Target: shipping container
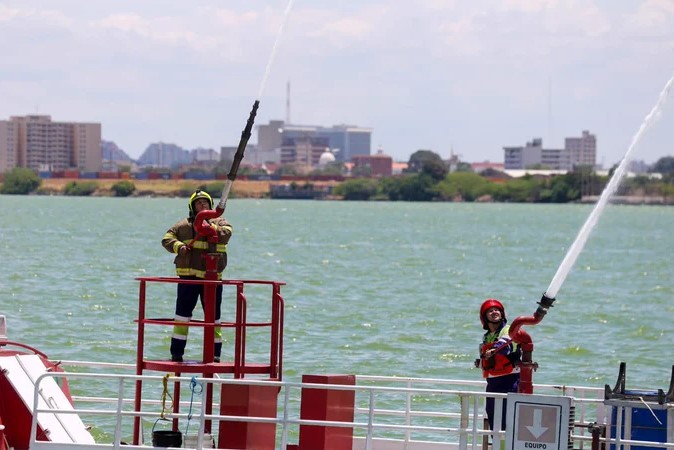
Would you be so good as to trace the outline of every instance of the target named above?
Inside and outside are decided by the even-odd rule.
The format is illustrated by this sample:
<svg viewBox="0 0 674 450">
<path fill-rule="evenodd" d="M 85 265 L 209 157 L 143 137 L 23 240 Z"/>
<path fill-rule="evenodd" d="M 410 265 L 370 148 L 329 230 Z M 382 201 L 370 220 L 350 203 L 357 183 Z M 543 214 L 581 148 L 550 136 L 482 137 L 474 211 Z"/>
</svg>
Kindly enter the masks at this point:
<svg viewBox="0 0 674 450">
<path fill-rule="evenodd" d="M 215 177 L 211 174 L 200 172 L 186 172 L 184 175 L 185 180 L 186 179 L 201 180 L 213 180 Z"/>
<path fill-rule="evenodd" d="M 120 173 L 116 171 L 101 171 L 103 172 L 98 172 L 98 178 L 103 179 L 117 179 L 120 177 Z"/>
</svg>

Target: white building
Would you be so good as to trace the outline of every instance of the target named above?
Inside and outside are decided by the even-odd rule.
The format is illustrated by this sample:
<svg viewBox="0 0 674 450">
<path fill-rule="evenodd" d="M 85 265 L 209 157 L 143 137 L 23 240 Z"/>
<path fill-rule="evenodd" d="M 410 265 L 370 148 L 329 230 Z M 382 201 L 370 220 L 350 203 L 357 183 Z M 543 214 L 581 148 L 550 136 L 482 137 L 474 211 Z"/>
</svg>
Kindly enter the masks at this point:
<svg viewBox="0 0 674 450">
<path fill-rule="evenodd" d="M 216 150 L 203 148 L 192 149 L 191 153 L 193 161 L 197 163 L 217 163 L 220 159 L 220 154 Z"/>
<path fill-rule="evenodd" d="M 594 168 L 596 164 L 596 137 L 585 130 L 580 137 L 570 137 L 565 139 L 565 147 L 561 149 L 544 149 L 541 138 L 535 138 L 524 146 L 512 147 L 504 147 L 504 169 L 509 170 L 525 169 L 535 166 L 544 166 L 556 170 L 571 170 L 577 166 L 589 166 Z"/>
</svg>

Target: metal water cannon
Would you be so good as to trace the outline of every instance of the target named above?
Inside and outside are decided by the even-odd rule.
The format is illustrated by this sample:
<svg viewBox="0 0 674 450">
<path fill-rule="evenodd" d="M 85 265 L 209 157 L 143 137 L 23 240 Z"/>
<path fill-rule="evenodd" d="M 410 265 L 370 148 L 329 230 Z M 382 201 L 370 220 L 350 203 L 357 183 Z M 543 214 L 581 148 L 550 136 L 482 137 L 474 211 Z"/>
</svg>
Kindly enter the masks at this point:
<svg viewBox="0 0 674 450">
<path fill-rule="evenodd" d="M 255 100 L 253 106 L 241 135 L 231 167 L 224 185 L 222 194 L 219 202 L 214 210 L 202 210 L 195 216 L 194 226 L 197 236 L 190 242 L 188 246 L 192 246 L 195 240 L 200 236 L 205 236 L 211 248 L 217 245 L 219 238 L 216 230 L 209 225 L 208 220 L 222 216 L 225 210 L 227 200 L 232 184 L 236 178 L 237 172 L 244 155 L 245 150 L 252 131 L 256 114 L 259 106 L 259 100 Z M 206 279 L 214 280 L 218 279 L 217 272 L 217 261 L 218 257 L 215 252 L 210 250 L 204 257 L 206 260 Z"/>
<path fill-rule="evenodd" d="M 241 135 L 233 161 L 224 186 L 220 201 L 214 210 L 205 210 L 201 211 L 195 216 L 194 227 L 198 236 L 205 236 L 209 243 L 217 244 L 218 240 L 217 232 L 206 221 L 222 216 L 226 207 L 226 203 L 232 184 L 236 178 L 239 167 L 244 155 L 248 140 L 251 136 L 252 129 L 257 111 L 259 107 L 259 100 L 255 100 L 253 106 Z M 194 243 L 194 239 L 189 245 Z"/>
<path fill-rule="evenodd" d="M 550 298 L 544 293 L 541 299 L 537 304 L 539 305 L 532 316 L 519 316 L 513 322 L 509 330 L 509 335 L 513 342 L 517 343 L 520 347 L 522 351 L 522 359 L 520 369 L 520 380 L 518 388 L 518 393 L 533 394 L 533 373 L 538 367 L 538 363 L 534 362 L 532 357 L 534 345 L 530 335 L 521 328 L 525 325 L 535 325 L 541 322 L 549 310 L 553 305 L 555 298 Z"/>
<path fill-rule="evenodd" d="M 203 210 L 198 213 L 195 218 L 194 225 L 195 230 L 198 236 L 202 236 L 206 237 L 209 243 L 218 243 L 218 237 L 217 232 L 208 222 L 208 220 L 222 216 L 223 211 L 217 208 L 214 210 Z"/>
<path fill-rule="evenodd" d="M 216 208 L 216 211 L 220 211 L 220 215 L 224 212 L 228 196 L 233 183 L 236 178 L 239 166 L 244 156 L 245 148 L 250 137 L 255 118 L 259 105 L 259 100 L 255 100 L 244 130 L 242 131 L 240 140 L 235 154 L 232 163 L 229 173 L 228 173 L 220 200 Z"/>
</svg>

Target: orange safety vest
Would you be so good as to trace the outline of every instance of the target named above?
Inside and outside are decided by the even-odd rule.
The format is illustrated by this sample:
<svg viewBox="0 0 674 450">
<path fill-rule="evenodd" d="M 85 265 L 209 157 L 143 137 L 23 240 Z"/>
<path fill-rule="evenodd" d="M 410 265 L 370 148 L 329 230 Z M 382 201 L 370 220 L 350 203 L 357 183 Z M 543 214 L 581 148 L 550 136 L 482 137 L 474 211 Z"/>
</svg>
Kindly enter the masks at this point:
<svg viewBox="0 0 674 450">
<path fill-rule="evenodd" d="M 522 356 L 516 343 L 514 351 L 507 355 L 499 352 L 488 358 L 483 357 L 487 350 L 496 346 L 499 338 L 508 333 L 508 327 L 504 326 L 495 337 L 495 340 L 491 342 L 484 342 L 479 346 L 480 356 L 480 364 L 484 378 L 503 376 L 515 372 L 519 372 L 519 367 L 517 364 Z M 485 334 L 485 340 L 487 335 L 492 333 Z"/>
</svg>

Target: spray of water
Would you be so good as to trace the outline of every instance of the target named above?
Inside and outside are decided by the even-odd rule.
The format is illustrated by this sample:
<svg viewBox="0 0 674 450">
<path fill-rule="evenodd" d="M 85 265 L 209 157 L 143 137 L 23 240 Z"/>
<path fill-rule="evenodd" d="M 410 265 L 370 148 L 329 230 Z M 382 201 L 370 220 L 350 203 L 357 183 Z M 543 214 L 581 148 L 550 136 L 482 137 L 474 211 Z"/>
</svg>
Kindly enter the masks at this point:
<svg viewBox="0 0 674 450">
<path fill-rule="evenodd" d="M 660 94 L 657 102 L 651 111 L 645 118 L 638 131 L 634 136 L 630 145 L 621 162 L 608 183 L 588 218 L 580 230 L 575 240 L 564 258 L 544 295 L 549 298 L 554 298 L 583 248 L 591 232 L 595 226 L 611 195 L 614 194 L 625 174 L 633 152 L 645 131 L 654 123 L 666 101 L 670 90 L 674 82 L 674 75 L 668 81 Z"/>
<path fill-rule="evenodd" d="M 275 40 L 270 57 L 268 61 L 262 81 L 256 98 L 259 100 L 262 96 L 263 91 L 267 81 L 268 76 L 270 72 L 271 66 L 275 58 L 276 53 L 279 42 L 288 19 L 291 8 L 292 8 L 293 0 L 289 0 L 285 10 L 284 15 Z"/>
<path fill-rule="evenodd" d="M 259 100 L 262 96 L 276 53 L 279 43 L 292 8 L 293 0 L 289 0 L 287 5 L 269 58 L 265 70 L 259 89 L 254 106 L 248 121 L 246 128 L 242 134 L 242 137 L 235 155 L 235 159 L 232 163 L 232 169 L 225 182 L 222 194 L 218 205 L 218 209 L 224 212 L 229 194 L 233 183 L 234 178 L 229 176 L 233 173 L 235 178 L 238 169 L 238 165 L 243 157 L 243 152 L 250 136 L 250 132 L 257 110 L 259 104 Z"/>
</svg>

